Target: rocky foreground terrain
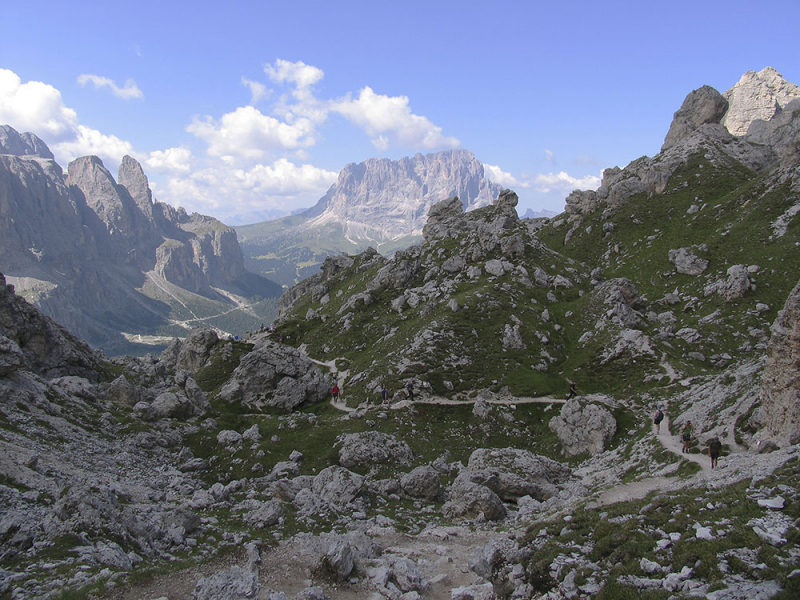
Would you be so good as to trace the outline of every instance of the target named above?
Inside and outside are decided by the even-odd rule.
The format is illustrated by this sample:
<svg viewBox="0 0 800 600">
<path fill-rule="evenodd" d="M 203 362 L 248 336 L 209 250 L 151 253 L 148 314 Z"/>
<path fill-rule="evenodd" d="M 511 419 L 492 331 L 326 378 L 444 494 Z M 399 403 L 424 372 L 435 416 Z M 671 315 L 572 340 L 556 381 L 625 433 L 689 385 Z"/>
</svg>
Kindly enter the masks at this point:
<svg viewBox="0 0 800 600">
<path fill-rule="evenodd" d="M 705 87 L 688 95 L 659 154 L 607 172 L 600 190 L 572 194 L 565 214 L 550 220 L 519 220 L 514 192 L 503 190 L 493 205 L 465 213 L 459 199 L 445 199 L 430 208 L 422 243 L 387 259 L 374 252 L 327 258 L 320 273 L 284 294 L 277 331 L 242 342 L 221 339 L 211 330 L 198 329 L 157 356 L 105 358 L 65 331 L 0 282 L 0 596 L 12 598 L 392 598 L 796 598 L 800 593 L 800 253 L 800 145 L 800 93 L 771 69 L 748 75 L 724 95 Z M 723 454 L 713 471 L 704 449 L 713 436 L 723 441 Z M 682 453 L 678 433 L 689 420 L 695 425 L 689 453 Z M 651 420 L 658 404 L 668 415 L 657 434 Z M 328 402 L 334 380 L 343 391 L 339 403 Z M 565 399 L 570 380 L 577 383 L 578 398 Z M 404 387 L 415 383 L 413 402 Z"/>
</svg>

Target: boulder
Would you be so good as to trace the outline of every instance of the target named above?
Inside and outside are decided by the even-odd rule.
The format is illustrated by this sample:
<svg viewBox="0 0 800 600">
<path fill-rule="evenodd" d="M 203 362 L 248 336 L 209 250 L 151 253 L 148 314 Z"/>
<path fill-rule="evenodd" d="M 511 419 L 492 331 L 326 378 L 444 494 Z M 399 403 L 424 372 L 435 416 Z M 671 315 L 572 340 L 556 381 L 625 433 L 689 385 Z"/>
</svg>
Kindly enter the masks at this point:
<svg viewBox="0 0 800 600">
<path fill-rule="evenodd" d="M 339 462 L 343 467 L 350 468 L 369 466 L 379 464 L 409 465 L 414 456 L 407 443 L 398 439 L 391 435 L 373 431 L 365 432 L 341 435 L 337 441 L 341 446 L 339 450 Z"/>
<path fill-rule="evenodd" d="M 435 500 L 441 494 L 441 483 L 439 477 L 439 472 L 431 466 L 427 465 L 417 467 L 410 472 L 402 475 L 400 480 L 400 484 L 403 492 L 412 497 L 416 498 L 420 498 L 431 501 Z"/>
<path fill-rule="evenodd" d="M 457 518 L 465 518 L 472 519 L 481 518 L 492 521 L 501 520 L 506 517 L 507 511 L 500 497 L 486 486 L 474 482 L 462 473 L 456 479 L 449 489 L 449 499 L 442 508 L 442 512 L 445 517 L 450 519 Z"/>
<path fill-rule="evenodd" d="M 709 267 L 709 260 L 702 259 L 695 255 L 690 248 L 679 248 L 668 251 L 669 261 L 675 266 L 678 273 L 686 274 L 696 276 L 701 274 Z"/>
<path fill-rule="evenodd" d="M 471 454 L 466 470 L 459 475 L 459 479 L 464 479 L 486 486 L 504 500 L 515 502 L 518 498 L 528 495 L 540 501 L 557 494 L 557 485 L 564 482 L 569 478 L 571 471 L 567 466 L 543 456 L 536 455 L 527 450 L 512 448 L 502 449 L 478 449 Z"/>
<path fill-rule="evenodd" d="M 220 445 L 225 446 L 240 445 L 243 439 L 241 434 L 233 430 L 222 430 L 217 435 L 217 441 Z"/>
<path fill-rule="evenodd" d="M 598 454 L 604 451 L 607 444 L 616 432 L 616 421 L 611 413 L 604 407 L 598 404 L 590 404 L 577 398 L 572 398 L 564 404 L 558 416 L 552 418 L 548 424 L 551 431 L 555 432 L 561 442 L 565 456 L 574 456 L 582 454 Z"/>
<path fill-rule="evenodd" d="M 252 527 L 259 529 L 271 527 L 279 523 L 284 516 L 284 512 L 282 504 L 276 500 L 272 500 L 267 502 L 261 502 L 259 506 L 249 511 L 244 517 L 245 522 Z"/>
<path fill-rule="evenodd" d="M 353 501 L 363 490 L 365 478 L 342 467 L 334 465 L 324 469 L 314 477 L 311 487 L 312 492 L 333 505 L 341 507 Z"/>
<path fill-rule="evenodd" d="M 223 401 L 242 404 L 249 407 L 272 407 L 291 410 L 303 404 L 327 400 L 329 387 L 322 372 L 313 364 L 309 358 L 294 348 L 263 338 L 257 342 L 253 350 L 243 357 L 229 380 L 221 389 L 218 396 Z"/>
</svg>

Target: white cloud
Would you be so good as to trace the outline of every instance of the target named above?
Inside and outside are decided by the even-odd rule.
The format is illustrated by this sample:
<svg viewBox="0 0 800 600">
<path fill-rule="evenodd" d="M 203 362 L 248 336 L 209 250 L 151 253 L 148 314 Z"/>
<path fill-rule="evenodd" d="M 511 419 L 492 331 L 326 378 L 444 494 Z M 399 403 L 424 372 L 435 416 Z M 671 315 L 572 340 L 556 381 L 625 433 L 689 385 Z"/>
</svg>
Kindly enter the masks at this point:
<svg viewBox="0 0 800 600">
<path fill-rule="evenodd" d="M 385 95 L 377 94 L 368 86 L 360 91 L 359 97 L 355 100 L 348 98 L 333 102 L 331 108 L 367 132 L 376 148 L 383 150 L 394 143 L 407 147 L 429 149 L 445 147 L 450 148 L 458 147 L 460 143 L 458 139 L 442 135 L 442 130 L 425 117 L 413 114 L 409 105 L 409 99 L 405 96 L 390 97 Z"/>
<path fill-rule="evenodd" d="M 265 65 L 264 70 L 266 74 L 273 82 L 280 83 L 290 82 L 295 84 L 297 89 L 297 94 L 305 94 L 310 88 L 324 77 L 324 72 L 318 68 L 304 63 L 300 61 L 293 63 L 289 61 L 281 59 L 277 59 L 273 65 Z"/>
<path fill-rule="evenodd" d="M 264 84 L 242 77 L 242 84 L 249 88 L 251 95 L 251 105 L 254 105 L 263 99 L 269 96 L 270 92 Z"/>
<path fill-rule="evenodd" d="M 75 111 L 64 104 L 60 91 L 50 85 L 35 81 L 24 83 L 14 72 L 0 68 L 0 123 L 8 124 L 21 132 L 30 131 L 43 139 L 50 147 L 59 163 L 64 166 L 77 157 L 88 155 L 99 155 L 112 169 L 117 165 L 125 154 L 133 154 L 133 148 L 130 143 L 112 135 L 107 135 L 80 123 Z"/>
<path fill-rule="evenodd" d="M 194 172 L 184 177 L 172 177 L 160 190 L 161 199 L 176 205 L 181 205 L 190 210 L 215 214 L 224 220 L 224 216 L 255 210 L 278 209 L 288 212 L 297 208 L 307 207 L 321 197 L 336 180 L 338 173 L 321 169 L 309 164 L 297 165 L 282 157 L 271 164 L 259 164 L 249 169 L 231 168 L 221 164 Z"/>
<path fill-rule="evenodd" d="M 103 134 L 97 130 L 82 125 L 78 125 L 73 139 L 57 143 L 50 147 L 60 163 L 65 165 L 76 158 L 89 155 L 96 155 L 103 159 L 106 167 L 110 169 L 116 168 L 124 156 L 134 154 L 134 149 L 130 143 L 115 136 Z"/>
<path fill-rule="evenodd" d="M 96 89 L 107 87 L 112 91 L 113 95 L 126 100 L 133 98 L 143 99 L 144 95 L 133 79 L 127 79 L 125 83 L 124 87 L 119 87 L 114 81 L 109 78 L 91 74 L 82 74 L 77 79 L 77 83 L 82 86 L 92 83 Z"/>
<path fill-rule="evenodd" d="M 188 173 L 191 169 L 193 158 L 191 151 L 188 148 L 177 147 L 164 150 L 153 151 L 145 161 L 146 166 L 157 171 L 162 171 L 178 173 Z"/>
<path fill-rule="evenodd" d="M 218 122 L 210 117 L 195 117 L 186 130 L 208 143 L 208 154 L 226 159 L 230 162 L 235 158 L 260 159 L 275 150 L 289 150 L 314 144 L 314 126 L 308 119 L 301 118 L 290 124 L 264 114 L 252 106 L 245 106 L 224 115 Z"/>
<path fill-rule="evenodd" d="M 517 187 L 526 188 L 530 186 L 529 182 L 520 181 L 510 173 L 502 171 L 502 169 L 498 166 L 485 164 L 483 165 L 486 176 L 492 181 L 502 186 L 510 188 Z"/>
<path fill-rule="evenodd" d="M 36 81 L 24 83 L 14 72 L 6 69 L 0 69 L 0 123 L 8 124 L 21 132 L 30 131 L 49 141 L 56 141 L 73 137 L 78 125 L 77 113 L 64 105 L 60 91 L 50 85 Z"/>
<path fill-rule="evenodd" d="M 546 160 L 549 162 L 555 162 L 555 156 L 553 151 L 549 149 L 545 149 Z"/>
<path fill-rule="evenodd" d="M 533 177 L 531 182 L 535 190 L 542 193 L 559 192 L 567 194 L 576 189 L 597 189 L 602 181 L 599 177 L 590 175 L 579 178 L 574 177 L 563 171 L 558 173 L 538 174 Z"/>
</svg>

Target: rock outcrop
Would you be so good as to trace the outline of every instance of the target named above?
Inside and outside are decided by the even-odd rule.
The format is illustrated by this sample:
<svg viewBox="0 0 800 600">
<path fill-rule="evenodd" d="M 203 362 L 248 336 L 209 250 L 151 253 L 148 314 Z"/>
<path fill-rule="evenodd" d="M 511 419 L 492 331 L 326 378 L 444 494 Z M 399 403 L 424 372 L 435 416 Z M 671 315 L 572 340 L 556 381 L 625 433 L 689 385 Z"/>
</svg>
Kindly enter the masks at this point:
<svg viewBox="0 0 800 600">
<path fill-rule="evenodd" d="M 673 120 L 662 147 L 662 151 L 668 149 L 687 137 L 702 125 L 709 123 L 720 123 L 728 108 L 728 100 L 716 90 L 709 86 L 704 86 L 688 94 L 681 107 L 675 114 Z"/>
<path fill-rule="evenodd" d="M 768 359 L 764 370 L 761 388 L 761 401 L 763 406 L 766 435 L 781 444 L 792 443 L 800 443 L 800 282 L 792 291 L 772 327 L 772 333 L 767 350 Z"/>
<path fill-rule="evenodd" d="M 800 88 L 795 84 L 786 81 L 778 71 L 771 67 L 767 67 L 758 72 L 749 71 L 743 75 L 739 82 L 723 94 L 729 105 L 726 113 L 721 121 L 731 134 L 738 136 L 743 136 L 747 134 L 751 125 L 757 120 L 770 121 L 784 110 L 789 103 L 800 98 Z"/>
</svg>

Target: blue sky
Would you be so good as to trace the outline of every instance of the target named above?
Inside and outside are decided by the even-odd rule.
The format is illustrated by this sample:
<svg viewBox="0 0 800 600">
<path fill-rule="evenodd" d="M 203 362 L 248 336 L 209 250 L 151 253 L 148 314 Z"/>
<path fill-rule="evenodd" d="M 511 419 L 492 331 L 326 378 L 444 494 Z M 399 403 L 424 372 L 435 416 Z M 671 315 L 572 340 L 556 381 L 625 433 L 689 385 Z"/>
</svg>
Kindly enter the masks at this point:
<svg viewBox="0 0 800 600">
<path fill-rule="evenodd" d="M 98 154 L 114 174 L 122 156 L 129 153 L 141 161 L 159 199 L 227 220 L 256 210 L 284 212 L 312 205 L 326 191 L 344 165 L 374 157 L 395 158 L 456 147 L 471 150 L 500 183 L 518 191 L 521 208 L 560 210 L 570 190 L 597 186 L 602 169 L 657 153 L 674 114 L 688 92 L 707 83 L 722 92 L 734 85 L 744 72 L 773 66 L 791 82 L 800 83 L 800 53 L 797 48 L 800 1 L 739 1 L 603 2 L 473 1 L 339 2 L 168 2 L 4 2 L 0 43 L 0 122 L 37 134 L 51 146 L 62 166 L 79 155 Z"/>
</svg>

